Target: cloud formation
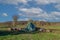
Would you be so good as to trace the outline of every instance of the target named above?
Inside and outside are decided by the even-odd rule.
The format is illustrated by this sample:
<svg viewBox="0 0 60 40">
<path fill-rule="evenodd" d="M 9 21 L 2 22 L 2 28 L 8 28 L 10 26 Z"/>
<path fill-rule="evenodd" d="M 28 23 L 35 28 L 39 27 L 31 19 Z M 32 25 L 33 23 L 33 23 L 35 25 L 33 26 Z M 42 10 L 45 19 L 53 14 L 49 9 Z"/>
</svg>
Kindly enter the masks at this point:
<svg viewBox="0 0 60 40">
<path fill-rule="evenodd" d="M 0 0 L 0 3 L 9 4 L 19 5 L 18 4 L 18 3 L 22 3 L 25 4 L 29 1 L 27 0 Z"/>
<path fill-rule="evenodd" d="M 22 18 L 17 21 L 28 21 L 30 19 L 28 18 Z"/>
<path fill-rule="evenodd" d="M 38 17 L 42 15 L 45 16 L 42 14 L 46 14 L 42 9 L 38 8 L 21 8 L 18 10 L 24 12 L 27 17 Z M 24 15 L 24 14 L 23 13 L 23 15 Z"/>
<path fill-rule="evenodd" d="M 45 4 L 56 3 L 60 3 L 60 0 L 34 0 L 39 4 Z"/>
<path fill-rule="evenodd" d="M 58 8 L 56 9 L 60 10 L 60 0 L 0 0 L 0 3 L 7 4 L 19 5 L 19 3 L 22 3 L 26 5 L 28 4 L 29 6 L 28 2 L 34 2 L 32 1 L 37 2 L 34 4 L 41 5 L 46 5 L 51 3 L 58 4 L 54 6 L 56 7 L 54 8 Z"/>
<path fill-rule="evenodd" d="M 26 17 L 35 18 L 44 18 L 42 20 L 46 19 L 49 20 L 53 20 L 53 19 L 57 20 L 60 19 L 56 16 L 60 16 L 60 12 L 56 12 L 56 11 L 49 13 L 48 13 L 43 10 L 39 8 L 21 8 L 18 10 L 23 12 L 25 13 L 21 15 L 25 15 Z"/>
<path fill-rule="evenodd" d="M 55 3 L 60 3 L 60 0 L 0 0 L 0 3 L 4 3 L 13 4 L 23 3 L 27 3 L 29 1 L 34 1 L 40 4 L 44 4 Z"/>
<path fill-rule="evenodd" d="M 60 9 L 60 4 L 58 4 L 54 7 L 57 8 L 59 11 Z"/>
<path fill-rule="evenodd" d="M 52 12 L 49 13 L 44 10 L 42 8 L 40 8 L 40 5 L 48 5 L 48 6 L 51 6 L 51 5 L 49 5 L 50 4 L 52 3 L 57 5 L 54 5 L 54 7 L 60 11 L 60 0 L 0 0 L 0 5 L 2 3 L 2 4 L 13 4 L 13 5 L 16 5 L 17 6 L 16 9 L 18 9 L 18 11 L 19 11 L 23 13 L 20 13 L 18 14 L 19 16 L 23 16 L 24 17 L 25 16 L 25 17 L 28 17 L 28 18 L 20 19 L 20 20 L 28 20 L 28 18 L 43 18 L 38 20 L 45 20 L 46 21 L 46 20 L 53 20 L 54 19 L 54 20 L 57 20 L 60 19 L 59 17 L 60 17 L 60 12 L 57 11 L 54 11 L 52 10 Z M 3 13 L 3 16 L 8 16 L 8 14 L 7 13 Z M 34 3 L 34 6 L 36 6 L 37 5 L 38 7 L 32 7 Z M 19 4 L 22 3 L 23 6 L 20 6 Z M 50 11 L 49 9 L 46 9 L 47 7 L 46 8 L 44 7 L 46 10 Z M 51 9 L 53 9 L 53 7 L 50 7 Z M 32 3 L 33 2 L 33 4 Z M 37 4 L 35 5 L 35 4 Z M 27 6 L 25 7 L 25 6 Z M 30 6 L 28 7 L 28 6 Z M 33 1 L 34 1 L 34 2 Z M 31 3 L 31 4 L 30 4 Z"/>
<path fill-rule="evenodd" d="M 8 14 L 7 13 L 3 13 L 2 16 L 8 16 Z"/>
</svg>

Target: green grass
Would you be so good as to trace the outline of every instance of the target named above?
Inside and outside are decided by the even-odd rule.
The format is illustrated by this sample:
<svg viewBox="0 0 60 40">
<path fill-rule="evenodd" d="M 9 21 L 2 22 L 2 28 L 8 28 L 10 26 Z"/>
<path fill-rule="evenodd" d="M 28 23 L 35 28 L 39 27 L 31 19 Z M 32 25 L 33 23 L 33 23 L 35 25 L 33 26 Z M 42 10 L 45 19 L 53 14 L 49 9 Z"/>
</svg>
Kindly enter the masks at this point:
<svg viewBox="0 0 60 40">
<path fill-rule="evenodd" d="M 28 33 L 24 34 L 20 34 L 14 35 L 15 34 L 11 35 L 13 34 L 1 35 L 0 33 L 1 37 L 0 35 L 0 40 L 60 40 L 60 34 L 58 33 L 42 33 L 44 32 L 41 33 L 29 34 Z M 43 26 L 40 28 L 52 29 L 60 29 L 60 26 Z M 23 28 L 25 27 L 25 25 L 21 26 L 23 25 L 18 25 L 18 27 Z M 0 30 L 7 30 L 7 28 L 0 28 Z"/>
<path fill-rule="evenodd" d="M 40 26 L 41 28 L 50 29 L 60 29 L 60 26 Z"/>
<path fill-rule="evenodd" d="M 60 40 L 60 34 L 50 33 L 37 33 L 35 34 L 22 34 L 14 35 L 10 35 L 0 36 L 0 40 Z"/>
<path fill-rule="evenodd" d="M 45 29 L 60 29 L 60 26 L 50 26 Z"/>
</svg>

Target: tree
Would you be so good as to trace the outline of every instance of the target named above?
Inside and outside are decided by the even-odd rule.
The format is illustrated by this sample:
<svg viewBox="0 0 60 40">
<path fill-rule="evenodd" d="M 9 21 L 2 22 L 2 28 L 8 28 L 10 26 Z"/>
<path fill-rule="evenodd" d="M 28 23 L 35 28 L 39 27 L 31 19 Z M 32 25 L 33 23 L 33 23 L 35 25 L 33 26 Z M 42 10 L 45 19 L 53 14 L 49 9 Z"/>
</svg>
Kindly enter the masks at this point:
<svg viewBox="0 0 60 40">
<path fill-rule="evenodd" d="M 29 19 L 29 22 L 33 22 L 33 20 L 31 19 Z"/>
<path fill-rule="evenodd" d="M 13 26 L 16 26 L 17 24 L 18 19 L 18 15 L 13 15 Z"/>
</svg>

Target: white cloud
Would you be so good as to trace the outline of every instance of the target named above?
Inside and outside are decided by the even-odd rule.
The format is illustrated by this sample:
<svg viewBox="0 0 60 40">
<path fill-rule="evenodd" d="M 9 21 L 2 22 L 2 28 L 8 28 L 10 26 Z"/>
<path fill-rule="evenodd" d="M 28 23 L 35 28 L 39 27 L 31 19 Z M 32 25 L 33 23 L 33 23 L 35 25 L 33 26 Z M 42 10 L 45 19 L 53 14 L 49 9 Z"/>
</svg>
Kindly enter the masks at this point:
<svg viewBox="0 0 60 40">
<path fill-rule="evenodd" d="M 41 19 L 37 19 L 39 20 L 43 20 L 44 21 L 51 20 L 49 21 L 54 20 L 59 20 L 60 18 L 59 19 L 60 16 L 60 12 L 54 11 L 50 13 L 45 12 L 45 11 L 40 8 L 19 8 L 19 11 L 21 11 L 25 13 L 21 15 L 25 15 L 25 17 L 32 18 L 32 19 L 35 18 L 43 18 Z M 58 15 L 59 17 L 57 17 Z"/>
<path fill-rule="evenodd" d="M 58 4 L 54 7 L 57 8 L 59 11 L 60 9 L 60 4 Z"/>
<path fill-rule="evenodd" d="M 34 0 L 39 4 L 48 4 L 49 3 L 48 0 Z"/>
<path fill-rule="evenodd" d="M 19 5 L 17 4 L 19 3 L 24 3 L 25 4 L 29 1 L 27 0 L 0 0 L 0 3 L 11 4 Z"/>
<path fill-rule="evenodd" d="M 41 9 L 39 8 L 28 8 L 30 9 L 26 8 L 20 8 L 21 9 L 18 9 L 26 14 L 22 14 L 26 16 L 26 17 L 33 18 L 39 18 L 48 19 L 52 19 L 56 16 L 52 16 L 51 14 L 49 14 Z"/>
<path fill-rule="evenodd" d="M 54 19 L 59 20 L 60 18 L 57 17 Z"/>
<path fill-rule="evenodd" d="M 54 6 L 60 10 L 60 0 L 32 0 L 34 1 L 38 4 L 40 5 L 41 4 L 45 5 L 44 4 L 56 3 L 58 4 L 56 6 Z M 0 0 L 0 3 L 7 4 L 11 4 L 18 5 L 18 3 L 28 4 L 28 1 L 33 1 L 31 0 Z"/>
<path fill-rule="evenodd" d="M 23 11 L 27 13 L 38 13 L 42 12 L 42 9 L 38 8 L 28 8 L 30 9 L 26 8 L 21 8 L 18 10 Z"/>
<path fill-rule="evenodd" d="M 60 12 L 53 11 L 55 12 L 50 12 L 52 13 L 48 14 L 49 16 L 45 19 L 51 19 L 49 20 L 55 19 L 56 20 L 60 19 L 58 16 L 60 16 Z"/>
<path fill-rule="evenodd" d="M 20 16 L 26 16 L 21 13 L 17 14 Z"/>
<path fill-rule="evenodd" d="M 45 4 L 56 3 L 60 3 L 60 0 L 34 0 L 39 4 Z"/>
<path fill-rule="evenodd" d="M 0 0 L 0 3 L 9 4 L 19 5 L 17 4 L 19 3 L 28 4 L 28 1 L 33 1 L 31 0 Z M 34 1 L 38 4 L 41 5 L 39 4 L 44 4 L 42 5 L 46 4 L 55 3 L 59 4 L 59 5 L 55 6 L 59 9 L 60 9 L 60 6 L 59 7 L 60 4 L 60 0 L 32 0 Z"/>
<path fill-rule="evenodd" d="M 17 21 L 28 21 L 30 19 L 28 18 L 22 18 Z"/>
<path fill-rule="evenodd" d="M 60 12 L 57 12 L 55 11 L 51 13 L 52 15 L 56 16 L 60 16 Z"/>
<path fill-rule="evenodd" d="M 18 10 L 24 12 L 27 17 L 37 17 L 44 16 L 48 16 L 45 14 L 47 13 L 42 10 L 43 9 L 37 8 L 28 8 L 30 9 L 26 8 L 21 8 Z"/>
<path fill-rule="evenodd" d="M 29 1 L 33 1 L 31 0 L 0 0 L 0 3 L 12 4 L 24 3 L 25 4 Z M 44 4 L 55 3 L 60 3 L 60 0 L 32 0 L 38 3 L 39 4 Z"/>
<path fill-rule="evenodd" d="M 20 13 L 17 15 L 21 16 L 24 15 Z"/>
<path fill-rule="evenodd" d="M 37 21 L 42 21 L 46 22 L 48 21 L 44 19 L 41 19 Z"/>
<path fill-rule="evenodd" d="M 2 16 L 8 16 L 8 14 L 7 13 L 3 13 Z"/>
<path fill-rule="evenodd" d="M 60 9 L 60 0 L 35 0 L 37 4 L 40 4 L 38 5 L 42 4 L 43 5 L 53 3 L 57 4 L 56 6 L 55 4 L 55 9 L 56 7 L 59 11 Z"/>
</svg>

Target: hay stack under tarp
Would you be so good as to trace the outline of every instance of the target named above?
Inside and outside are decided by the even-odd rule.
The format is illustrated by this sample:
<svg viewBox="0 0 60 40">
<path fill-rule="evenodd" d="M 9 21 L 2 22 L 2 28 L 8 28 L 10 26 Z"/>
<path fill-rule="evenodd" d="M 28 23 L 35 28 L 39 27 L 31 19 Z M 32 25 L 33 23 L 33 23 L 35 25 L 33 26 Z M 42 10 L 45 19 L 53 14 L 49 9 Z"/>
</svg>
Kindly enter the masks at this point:
<svg viewBox="0 0 60 40">
<path fill-rule="evenodd" d="M 29 22 L 26 27 L 25 29 L 27 32 L 31 32 L 36 30 L 36 29 L 35 25 L 31 22 Z"/>
</svg>

